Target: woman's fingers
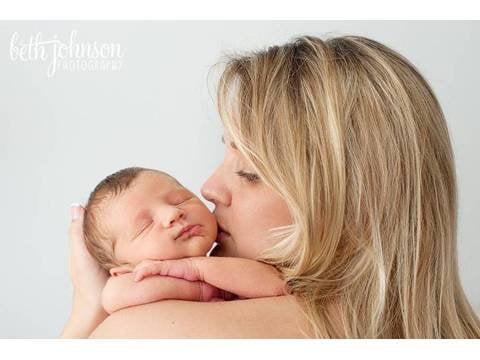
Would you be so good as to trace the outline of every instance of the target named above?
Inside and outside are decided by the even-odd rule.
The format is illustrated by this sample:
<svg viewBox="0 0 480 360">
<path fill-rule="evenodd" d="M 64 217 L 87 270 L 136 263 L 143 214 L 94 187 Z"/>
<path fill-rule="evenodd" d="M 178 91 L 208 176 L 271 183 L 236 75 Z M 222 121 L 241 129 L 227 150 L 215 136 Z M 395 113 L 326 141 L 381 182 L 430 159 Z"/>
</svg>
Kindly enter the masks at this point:
<svg viewBox="0 0 480 360">
<path fill-rule="evenodd" d="M 83 272 L 90 269 L 96 271 L 100 270 L 100 267 L 95 259 L 90 254 L 86 246 L 83 231 L 83 222 L 85 210 L 80 204 L 72 204 L 70 211 L 71 213 L 71 221 L 69 229 L 71 263 L 75 268 L 74 270 Z"/>
<path fill-rule="evenodd" d="M 83 219 L 84 211 L 83 207 L 79 204 L 72 204 L 70 208 L 71 220 L 69 227 L 70 256 L 70 264 L 69 262 L 70 272 L 72 277 L 76 277 L 77 269 L 81 262 L 80 254 L 87 252 L 83 236 Z"/>
<path fill-rule="evenodd" d="M 108 277 L 108 273 L 101 267 L 89 252 L 86 246 L 83 231 L 83 222 L 85 210 L 80 204 L 72 204 L 70 209 L 71 217 L 71 221 L 69 227 L 69 241 L 70 245 L 69 270 L 72 282 L 75 289 L 75 294 L 80 295 L 91 303 L 97 304 L 100 303 L 100 295 Z"/>
<path fill-rule="evenodd" d="M 72 204 L 70 208 L 71 220 L 69 228 L 69 233 L 71 242 L 77 246 L 85 246 L 83 238 L 83 222 L 84 208 L 79 204 Z"/>
</svg>

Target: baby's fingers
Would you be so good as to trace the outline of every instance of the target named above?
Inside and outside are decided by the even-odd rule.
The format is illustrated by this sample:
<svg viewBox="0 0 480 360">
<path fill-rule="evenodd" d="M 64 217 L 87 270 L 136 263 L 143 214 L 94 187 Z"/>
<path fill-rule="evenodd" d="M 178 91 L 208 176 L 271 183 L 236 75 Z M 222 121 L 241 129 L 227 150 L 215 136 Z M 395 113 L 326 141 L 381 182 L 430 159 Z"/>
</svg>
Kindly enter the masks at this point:
<svg viewBox="0 0 480 360">
<path fill-rule="evenodd" d="M 157 263 L 153 263 L 134 270 L 134 281 L 138 282 L 139 281 L 140 281 L 146 277 L 156 275 L 164 275 L 166 274 L 162 274 L 163 264 L 159 262 Z"/>
</svg>

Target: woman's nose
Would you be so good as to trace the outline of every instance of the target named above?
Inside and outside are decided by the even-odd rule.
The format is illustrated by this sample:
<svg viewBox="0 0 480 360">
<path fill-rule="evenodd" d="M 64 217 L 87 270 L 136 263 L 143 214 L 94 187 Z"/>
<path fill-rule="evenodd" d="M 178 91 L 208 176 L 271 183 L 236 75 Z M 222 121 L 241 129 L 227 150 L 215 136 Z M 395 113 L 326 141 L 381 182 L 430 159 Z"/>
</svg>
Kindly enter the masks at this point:
<svg viewBox="0 0 480 360">
<path fill-rule="evenodd" d="M 231 201 L 231 196 L 224 178 L 222 175 L 220 168 L 218 168 L 207 180 L 203 185 L 201 189 L 201 193 L 204 198 L 208 201 L 213 202 L 217 207 L 220 203 L 225 206 L 229 206 Z"/>
<path fill-rule="evenodd" d="M 163 221 L 162 225 L 165 229 L 170 227 L 176 222 L 181 219 L 185 217 L 185 211 L 182 209 L 174 207 L 173 207 L 169 209 L 169 210 Z"/>
</svg>

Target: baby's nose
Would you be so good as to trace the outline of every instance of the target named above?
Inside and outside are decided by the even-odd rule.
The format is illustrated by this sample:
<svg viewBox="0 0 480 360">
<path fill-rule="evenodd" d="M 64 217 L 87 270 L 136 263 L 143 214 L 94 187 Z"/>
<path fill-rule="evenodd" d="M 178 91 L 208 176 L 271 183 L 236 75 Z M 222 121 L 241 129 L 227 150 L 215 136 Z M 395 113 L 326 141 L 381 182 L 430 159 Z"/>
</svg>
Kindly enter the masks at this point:
<svg viewBox="0 0 480 360">
<path fill-rule="evenodd" d="M 162 225 L 166 228 L 172 227 L 174 223 L 185 216 L 184 211 L 181 209 L 175 208 L 170 212 L 166 218 L 164 224 Z"/>
</svg>

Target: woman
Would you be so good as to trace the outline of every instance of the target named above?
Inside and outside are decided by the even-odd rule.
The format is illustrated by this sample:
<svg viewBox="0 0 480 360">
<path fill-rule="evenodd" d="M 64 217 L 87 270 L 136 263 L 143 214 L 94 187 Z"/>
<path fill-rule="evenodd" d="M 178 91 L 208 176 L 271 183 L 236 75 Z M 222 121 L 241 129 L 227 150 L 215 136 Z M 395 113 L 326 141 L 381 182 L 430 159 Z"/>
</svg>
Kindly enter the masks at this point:
<svg viewBox="0 0 480 360">
<path fill-rule="evenodd" d="M 71 226 L 71 274 L 75 289 L 73 311 L 62 336 L 123 337 L 338 337 L 363 338 L 480 338 L 480 322 L 467 300 L 459 280 L 456 255 L 457 199 L 454 160 L 446 122 L 439 104 L 429 86 L 411 63 L 388 47 L 364 37 L 348 36 L 326 40 L 305 36 L 290 43 L 228 60 L 219 84 L 218 103 L 225 132 L 226 152 L 224 160 L 203 186 L 202 195 L 216 205 L 215 211 L 219 224 L 231 236 L 223 236 L 215 255 L 258 259 L 276 266 L 284 275 L 290 288 L 288 296 L 209 303 L 169 300 L 125 309 L 106 317 L 99 305 L 99 295 L 106 278 L 85 251 L 81 234 L 81 208 Z"/>
</svg>

